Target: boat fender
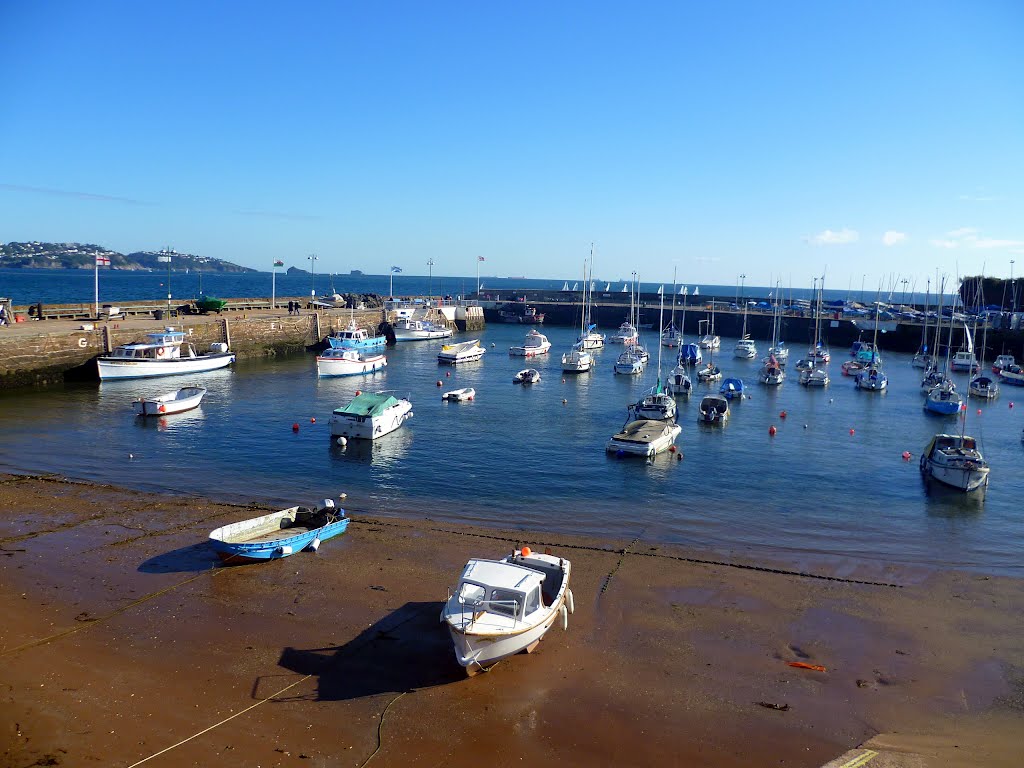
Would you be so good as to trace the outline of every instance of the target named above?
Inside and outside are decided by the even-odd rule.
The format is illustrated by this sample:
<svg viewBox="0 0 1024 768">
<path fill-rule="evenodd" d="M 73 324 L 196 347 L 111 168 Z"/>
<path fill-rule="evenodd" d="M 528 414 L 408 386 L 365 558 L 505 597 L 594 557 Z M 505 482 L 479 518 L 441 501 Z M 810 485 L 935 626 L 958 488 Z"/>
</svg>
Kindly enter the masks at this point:
<svg viewBox="0 0 1024 768">
<path fill-rule="evenodd" d="M 568 624 L 568 613 L 565 605 L 563 604 L 559 610 L 561 617 L 563 630 L 567 630 Z"/>
<path fill-rule="evenodd" d="M 317 551 L 320 545 L 320 539 L 317 537 L 315 537 L 308 546 L 308 549 L 313 552 Z"/>
<path fill-rule="evenodd" d="M 347 439 L 343 436 L 339 436 L 336 441 L 339 446 L 344 447 L 347 445 Z"/>
<path fill-rule="evenodd" d="M 283 545 L 277 549 L 280 556 L 284 556 L 292 554 L 292 547 L 289 545 Z"/>
<path fill-rule="evenodd" d="M 157 357 L 164 357 L 166 353 L 166 352 L 165 348 L 161 347 L 157 349 Z"/>
<path fill-rule="evenodd" d="M 568 607 L 569 613 L 574 613 L 574 598 L 571 589 L 567 589 L 566 598 L 566 603 Z"/>
</svg>

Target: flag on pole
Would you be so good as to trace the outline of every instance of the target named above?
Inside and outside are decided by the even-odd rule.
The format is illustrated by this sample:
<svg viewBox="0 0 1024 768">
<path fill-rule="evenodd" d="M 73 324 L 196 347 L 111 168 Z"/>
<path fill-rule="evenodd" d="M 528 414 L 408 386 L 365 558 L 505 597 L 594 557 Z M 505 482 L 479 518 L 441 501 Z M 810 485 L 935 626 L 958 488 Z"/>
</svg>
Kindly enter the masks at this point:
<svg viewBox="0 0 1024 768">
<path fill-rule="evenodd" d="M 283 267 L 285 263 L 281 260 L 276 260 L 272 263 L 274 267 Z"/>
<path fill-rule="evenodd" d="M 481 256 L 478 256 L 478 260 L 479 262 L 483 262 L 485 261 L 485 257 Z"/>
<path fill-rule="evenodd" d="M 111 262 L 109 257 L 104 255 L 97 255 L 95 258 L 95 262 L 96 266 L 109 266 Z"/>
<path fill-rule="evenodd" d="M 402 272 L 402 268 L 397 266 L 392 266 L 391 268 L 391 272 L 394 273 L 400 273 Z"/>
</svg>

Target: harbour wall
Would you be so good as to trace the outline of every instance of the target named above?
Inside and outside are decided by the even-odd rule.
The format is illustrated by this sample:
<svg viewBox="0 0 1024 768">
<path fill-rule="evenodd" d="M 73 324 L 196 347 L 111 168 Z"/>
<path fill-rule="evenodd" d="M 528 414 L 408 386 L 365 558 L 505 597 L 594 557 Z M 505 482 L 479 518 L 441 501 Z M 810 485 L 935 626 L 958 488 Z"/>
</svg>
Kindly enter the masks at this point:
<svg viewBox="0 0 1024 768">
<path fill-rule="evenodd" d="M 143 340 L 146 333 L 159 330 L 166 325 L 151 318 L 81 323 L 53 320 L 32 321 L 11 327 L 0 328 L 0 387 L 43 386 L 69 381 L 85 381 L 98 379 L 95 359 L 119 345 Z M 180 316 L 166 321 L 186 333 L 188 340 L 201 353 L 215 342 L 226 342 L 239 358 L 263 357 L 322 348 L 329 333 L 344 328 L 353 317 L 360 326 L 376 329 L 385 315 L 381 309 L 351 312 L 347 310 L 305 311 L 298 315 L 280 314 L 272 312 L 234 312 L 229 316 Z"/>
</svg>

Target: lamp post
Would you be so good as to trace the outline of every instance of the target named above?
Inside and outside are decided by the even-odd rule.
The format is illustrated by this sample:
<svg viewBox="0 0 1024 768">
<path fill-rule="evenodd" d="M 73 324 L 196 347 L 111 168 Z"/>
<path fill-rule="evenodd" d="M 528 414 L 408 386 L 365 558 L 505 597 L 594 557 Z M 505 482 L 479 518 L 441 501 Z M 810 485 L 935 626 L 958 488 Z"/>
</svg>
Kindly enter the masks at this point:
<svg viewBox="0 0 1024 768">
<path fill-rule="evenodd" d="M 741 273 L 740 277 L 741 281 L 740 294 L 740 298 L 745 301 L 745 279 L 746 275 Z"/>
<path fill-rule="evenodd" d="M 902 280 L 903 288 L 903 294 L 902 298 L 901 305 L 905 305 L 906 301 L 906 287 L 909 281 L 906 277 Z"/>
<path fill-rule="evenodd" d="M 428 300 L 432 298 L 432 269 L 434 262 L 432 258 L 430 258 L 427 263 L 428 265 Z"/>
<path fill-rule="evenodd" d="M 311 302 L 315 300 L 316 296 L 315 291 L 315 262 L 318 258 L 317 254 L 312 254 L 307 257 L 311 264 Z"/>
<path fill-rule="evenodd" d="M 1011 259 L 1010 262 L 1010 271 L 1011 293 L 1011 313 L 1016 311 L 1016 288 L 1013 276 L 1013 272 L 1015 260 Z"/>
<path fill-rule="evenodd" d="M 171 306 L 171 299 L 172 297 L 170 280 L 171 276 L 171 255 L 174 251 L 170 249 L 165 249 L 158 258 L 158 262 L 166 262 L 168 271 L 167 280 L 167 308 L 168 316 L 170 316 Z"/>
</svg>

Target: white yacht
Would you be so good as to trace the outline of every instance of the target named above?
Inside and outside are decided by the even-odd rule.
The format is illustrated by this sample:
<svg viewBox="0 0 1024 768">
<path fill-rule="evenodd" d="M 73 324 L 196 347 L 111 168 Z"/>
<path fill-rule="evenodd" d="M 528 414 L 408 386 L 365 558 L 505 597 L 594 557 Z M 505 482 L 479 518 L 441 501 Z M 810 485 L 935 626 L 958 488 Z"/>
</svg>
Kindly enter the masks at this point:
<svg viewBox="0 0 1024 768">
<path fill-rule="evenodd" d="M 531 329 L 527 334 L 523 344 L 510 347 L 509 354 L 513 356 L 532 357 L 547 354 L 550 350 L 552 345 L 546 336 L 535 329 Z"/>
<path fill-rule="evenodd" d="M 757 350 L 756 343 L 747 335 L 737 341 L 734 350 L 734 357 L 742 359 L 754 359 L 757 355 Z"/>
<path fill-rule="evenodd" d="M 393 327 L 396 342 L 404 342 L 419 341 L 453 337 L 453 331 L 447 327 L 436 325 L 429 321 L 410 318 L 403 318 L 395 323 Z"/>
<path fill-rule="evenodd" d="M 666 450 L 673 444 L 682 430 L 681 426 L 674 422 L 646 419 L 628 422 L 621 431 L 612 436 L 606 445 L 606 452 L 616 454 L 627 454 L 651 457 Z"/>
<path fill-rule="evenodd" d="M 411 402 L 407 399 L 400 399 L 387 392 L 357 394 L 347 405 L 333 411 L 330 421 L 331 436 L 358 439 L 373 440 L 395 431 L 407 420 L 413 416 Z"/>
<path fill-rule="evenodd" d="M 479 340 L 475 339 L 458 343 L 448 344 L 443 345 L 438 355 L 438 359 L 439 363 L 455 364 L 476 361 L 480 360 L 487 350 L 480 344 Z"/>
<path fill-rule="evenodd" d="M 928 478 L 965 492 L 969 492 L 986 489 L 989 479 L 990 467 L 978 448 L 975 438 L 964 435 L 943 434 L 936 434 L 922 454 L 920 461 L 921 472 Z"/>
<path fill-rule="evenodd" d="M 319 377 L 328 377 L 367 374 L 383 369 L 387 364 L 386 355 L 379 353 L 361 353 L 359 349 L 352 348 L 332 347 L 325 350 L 316 357 L 317 372 Z"/>
</svg>

